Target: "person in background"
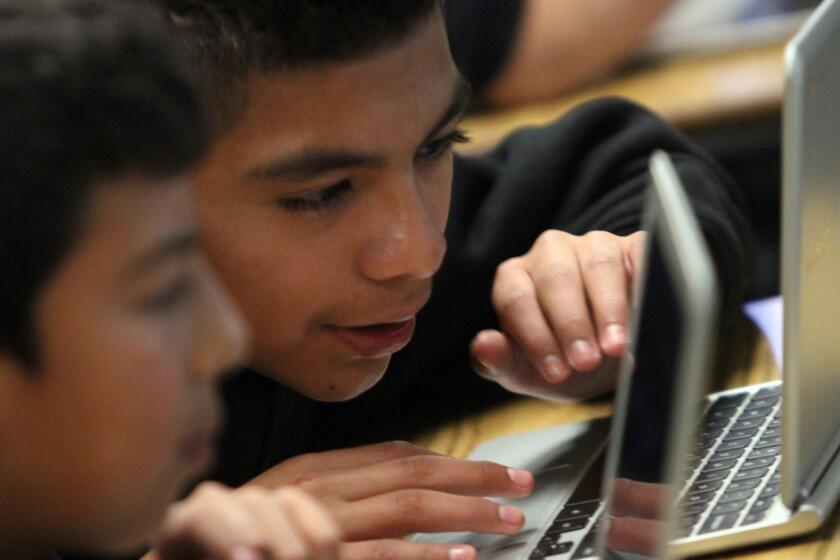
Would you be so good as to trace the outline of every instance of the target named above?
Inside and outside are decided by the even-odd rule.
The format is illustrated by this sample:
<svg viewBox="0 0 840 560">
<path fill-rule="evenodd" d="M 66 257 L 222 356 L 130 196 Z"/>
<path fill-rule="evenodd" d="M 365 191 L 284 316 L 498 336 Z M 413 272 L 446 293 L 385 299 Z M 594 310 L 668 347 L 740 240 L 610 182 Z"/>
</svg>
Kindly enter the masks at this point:
<svg viewBox="0 0 840 560">
<path fill-rule="evenodd" d="M 479 93 L 482 101 L 489 105 L 508 105 L 540 100 L 560 95 L 607 76 L 637 56 L 654 36 L 665 33 L 669 35 L 695 31 L 697 27 L 719 25 L 723 22 L 762 17 L 812 7 L 816 4 L 815 0 L 447 0 L 445 8 L 451 46 L 456 63 Z"/>
<path fill-rule="evenodd" d="M 203 257 L 194 223 L 189 173 L 206 148 L 205 124 L 184 57 L 159 11 L 134 0 L 0 0 L 0 261 L 4 266 L 0 281 L 0 558 L 54 558 L 54 549 L 86 555 L 123 553 L 155 537 L 158 547 L 151 557 L 160 560 L 207 558 L 237 560 L 338 559 L 336 525 L 314 500 L 298 488 L 232 490 L 215 483 L 202 484 L 183 503 L 167 508 L 211 464 L 222 419 L 215 394 L 221 375 L 244 359 L 247 337 L 243 322 Z"/>
</svg>

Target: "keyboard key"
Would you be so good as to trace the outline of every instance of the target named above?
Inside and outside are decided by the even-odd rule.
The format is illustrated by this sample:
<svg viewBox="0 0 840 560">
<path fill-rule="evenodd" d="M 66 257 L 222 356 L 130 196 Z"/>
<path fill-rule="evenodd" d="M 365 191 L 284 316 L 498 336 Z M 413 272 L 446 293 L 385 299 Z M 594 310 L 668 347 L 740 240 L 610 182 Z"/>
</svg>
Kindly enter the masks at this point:
<svg viewBox="0 0 840 560">
<path fill-rule="evenodd" d="M 739 514 L 737 513 L 724 513 L 726 514 L 710 515 L 706 522 L 703 526 L 700 531 L 701 534 L 728 529 L 733 527 L 737 521 Z"/>
<path fill-rule="evenodd" d="M 777 436 L 781 435 L 781 429 L 780 427 L 776 427 L 772 428 L 768 427 L 763 433 L 763 437 L 772 436 Z"/>
<path fill-rule="evenodd" d="M 761 478 L 752 478 L 754 479 L 740 480 L 732 481 L 728 486 L 725 491 L 726 492 L 742 490 L 747 489 L 753 489 L 757 487 L 761 484 Z"/>
<path fill-rule="evenodd" d="M 731 418 L 725 417 L 727 418 L 717 419 L 705 418 L 702 425 L 704 430 L 720 429 L 728 426 L 730 422 Z"/>
<path fill-rule="evenodd" d="M 704 482 L 708 481 L 719 480 L 725 478 L 729 475 L 729 470 L 718 470 L 716 471 L 704 471 L 699 474 L 696 479 L 697 482 Z"/>
<path fill-rule="evenodd" d="M 728 449 L 726 450 L 716 450 L 715 454 L 711 458 L 712 461 L 718 460 L 722 460 L 735 458 L 739 458 L 743 453 L 743 449 Z"/>
<path fill-rule="evenodd" d="M 781 436 L 772 436 L 768 437 L 766 436 L 759 439 L 754 448 L 754 449 L 758 449 L 766 447 L 775 446 L 779 446 L 781 443 Z"/>
<path fill-rule="evenodd" d="M 556 543 L 541 545 L 539 545 L 529 557 L 531 559 L 540 559 L 569 552 L 573 546 L 573 542 L 565 542 L 561 543 Z"/>
<path fill-rule="evenodd" d="M 585 502 L 573 504 L 569 504 L 564 507 L 555 519 L 555 521 L 582 517 L 591 517 L 597 511 L 600 506 L 600 501 L 594 500 L 596 501 Z"/>
<path fill-rule="evenodd" d="M 719 460 L 709 461 L 704 468 L 703 472 L 708 472 L 725 469 L 728 470 L 732 468 L 737 462 L 737 459 L 729 459 L 727 460 Z"/>
<path fill-rule="evenodd" d="M 751 401 L 747 405 L 746 409 L 750 409 L 768 407 L 773 407 L 780 401 L 780 397 L 776 396 L 770 396 L 772 397 L 759 398 L 755 398 Z"/>
<path fill-rule="evenodd" d="M 773 411 L 773 407 L 762 407 L 764 408 L 745 409 L 739 418 L 739 420 L 746 419 L 755 418 L 759 418 L 763 419 L 769 416 Z"/>
<path fill-rule="evenodd" d="M 718 438 L 723 432 L 723 428 L 716 428 L 718 429 L 706 430 L 703 431 L 698 434 L 698 440 L 703 441 L 712 441 Z"/>
<path fill-rule="evenodd" d="M 720 514 L 730 513 L 735 512 L 739 512 L 745 508 L 747 504 L 747 500 L 739 500 L 737 501 L 733 501 L 720 504 L 715 506 L 711 514 L 713 516 Z"/>
<path fill-rule="evenodd" d="M 763 512 L 754 512 L 756 513 L 750 512 L 744 519 L 741 525 L 748 525 L 760 522 L 765 518 L 767 512 L 761 511 Z"/>
<path fill-rule="evenodd" d="M 755 394 L 754 398 L 763 398 L 773 396 L 780 396 L 782 392 L 782 386 L 780 382 L 779 384 L 767 387 L 760 390 Z"/>
<path fill-rule="evenodd" d="M 684 513 L 689 515 L 693 515 L 702 513 L 706 509 L 708 501 L 705 503 L 696 503 L 689 505 L 681 504 L 681 508 Z"/>
<path fill-rule="evenodd" d="M 758 428 L 747 428 L 743 429 L 731 430 L 724 438 L 724 441 L 728 441 L 742 438 L 753 437 L 758 432 Z"/>
<path fill-rule="evenodd" d="M 750 444 L 750 440 L 746 439 L 736 439 L 738 440 L 726 441 L 722 442 L 717 448 L 717 451 L 723 451 L 731 449 L 742 449 Z"/>
<path fill-rule="evenodd" d="M 764 418 L 757 418 L 753 417 L 751 418 L 738 419 L 733 425 L 733 429 L 754 428 L 761 426 L 765 420 Z"/>
<path fill-rule="evenodd" d="M 589 518 L 575 518 L 577 519 L 562 520 L 558 520 L 553 523 L 549 529 L 549 532 L 555 534 L 576 531 L 585 528 L 589 522 Z"/>
<path fill-rule="evenodd" d="M 712 481 L 704 481 L 696 482 L 692 485 L 688 491 L 689 494 L 693 493 L 714 491 L 720 488 L 722 484 L 722 480 L 714 480 Z"/>
<path fill-rule="evenodd" d="M 748 455 L 748 460 L 764 457 L 773 457 L 778 456 L 781 452 L 781 446 L 771 446 L 753 450 L 749 456 Z"/>
<path fill-rule="evenodd" d="M 770 467 L 775 461 L 775 457 L 759 457 L 759 458 L 748 460 L 743 463 L 742 466 L 743 469 L 749 469 L 761 467 Z"/>
<path fill-rule="evenodd" d="M 720 397 L 713 403 L 711 408 L 719 407 L 717 408 L 735 407 L 740 406 L 744 401 L 748 395 L 745 393 L 738 393 L 734 394 L 726 395 Z"/>
<path fill-rule="evenodd" d="M 687 495 L 684 500 L 687 505 L 700 504 L 705 504 L 709 502 L 714 498 L 715 492 L 708 492 L 704 493 L 699 493 Z"/>
<path fill-rule="evenodd" d="M 764 512 L 772 506 L 773 502 L 773 498 L 758 498 L 753 504 L 750 510 L 750 513 Z"/>
<path fill-rule="evenodd" d="M 772 498 L 780 494 L 781 483 L 770 483 L 763 489 L 759 495 L 759 498 Z"/>
<path fill-rule="evenodd" d="M 754 489 L 744 489 L 740 490 L 727 491 L 723 494 L 719 500 L 719 503 L 724 503 L 736 501 L 743 501 L 747 500 L 751 497 L 754 492 Z"/>
<path fill-rule="evenodd" d="M 767 474 L 768 470 L 767 468 L 757 468 L 753 469 L 742 469 L 737 473 L 733 479 L 733 481 L 739 481 L 758 478 L 759 479 L 763 477 Z"/>
</svg>

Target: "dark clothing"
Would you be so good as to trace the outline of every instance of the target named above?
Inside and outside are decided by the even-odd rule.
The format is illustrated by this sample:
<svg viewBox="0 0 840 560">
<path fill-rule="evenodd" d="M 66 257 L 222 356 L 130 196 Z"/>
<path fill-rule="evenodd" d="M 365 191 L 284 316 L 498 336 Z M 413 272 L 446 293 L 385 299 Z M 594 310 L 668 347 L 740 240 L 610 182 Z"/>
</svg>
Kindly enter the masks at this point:
<svg viewBox="0 0 840 560">
<path fill-rule="evenodd" d="M 508 398 L 504 390 L 472 373 L 468 360 L 468 343 L 479 330 L 498 327 L 489 296 L 496 268 L 503 260 L 526 253 L 542 231 L 555 227 L 577 235 L 596 229 L 625 235 L 639 230 L 647 178 L 648 157 L 655 148 L 669 151 L 684 182 L 716 262 L 725 308 L 732 311 L 741 297 L 749 268 L 750 235 L 741 212 L 741 196 L 724 171 L 678 132 L 647 111 L 620 99 L 605 99 L 586 104 L 548 127 L 521 130 L 485 157 L 456 159 L 452 205 L 447 231 L 448 253 L 435 279 L 431 303 L 419 314 L 415 338 L 394 360 L 381 384 L 352 402 L 336 404 L 315 403 L 253 372 L 243 372 L 226 382 L 225 395 L 230 411 L 217 479 L 239 485 L 285 458 L 305 452 L 403 437 Z"/>
<path fill-rule="evenodd" d="M 516 39 L 523 8 L 523 0 L 448 0 L 444 5 L 447 30 L 453 58 L 462 74 L 478 90 L 483 89 L 488 83 L 502 68 Z"/>
</svg>

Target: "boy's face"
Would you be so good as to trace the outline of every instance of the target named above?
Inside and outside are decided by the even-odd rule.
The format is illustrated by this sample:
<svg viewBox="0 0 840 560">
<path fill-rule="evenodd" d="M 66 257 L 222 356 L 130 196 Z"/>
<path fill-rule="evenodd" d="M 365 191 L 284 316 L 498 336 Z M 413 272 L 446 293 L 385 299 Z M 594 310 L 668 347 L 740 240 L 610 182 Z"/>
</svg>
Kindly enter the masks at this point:
<svg viewBox="0 0 840 560">
<path fill-rule="evenodd" d="M 11 504 L 15 522 L 0 525 L 21 527 L 18 538 L 29 530 L 38 532 L 36 544 L 48 543 L 85 550 L 119 549 L 140 543 L 161 520 L 166 507 L 213 458 L 215 437 L 220 421 L 214 389 L 220 371 L 240 360 L 245 338 L 241 321 L 197 250 L 193 223 L 191 193 L 184 178 L 151 185 L 141 177 L 120 178 L 122 185 L 96 189 L 84 214 L 85 226 L 79 239 L 41 291 L 35 309 L 35 330 L 39 343 L 39 365 L 26 368 L 7 354 L 0 354 L 0 481 L 14 481 L 0 486 L 0 503 Z"/>
<path fill-rule="evenodd" d="M 219 139 L 196 175 L 199 220 L 211 258 L 251 324 L 255 343 L 252 365 L 258 370 L 311 397 L 326 400 L 350 399 L 377 383 L 394 353 L 406 345 L 412 336 L 415 316 L 430 297 L 433 274 L 439 269 L 445 250 L 444 230 L 449 206 L 452 175 L 451 142 L 468 93 L 450 57 L 442 18 L 439 12 L 403 41 L 360 60 L 295 71 L 251 75 L 247 83 L 247 108 L 233 127 Z"/>
</svg>

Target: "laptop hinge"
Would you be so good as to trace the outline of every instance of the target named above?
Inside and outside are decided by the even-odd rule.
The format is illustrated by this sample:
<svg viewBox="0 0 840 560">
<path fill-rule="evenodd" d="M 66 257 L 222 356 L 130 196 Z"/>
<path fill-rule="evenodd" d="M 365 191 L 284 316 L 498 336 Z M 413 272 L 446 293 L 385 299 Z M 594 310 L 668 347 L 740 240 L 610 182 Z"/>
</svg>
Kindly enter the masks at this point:
<svg viewBox="0 0 840 560">
<path fill-rule="evenodd" d="M 827 451 L 821 455 L 815 466 L 805 478 L 796 496 L 796 502 L 793 509 L 796 510 L 811 497 L 819 485 L 827 474 L 832 468 L 836 468 L 836 460 L 840 452 L 840 427 L 838 427 L 827 447 Z"/>
</svg>

